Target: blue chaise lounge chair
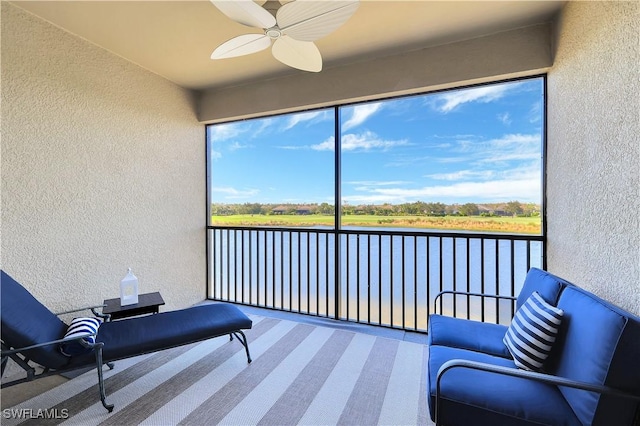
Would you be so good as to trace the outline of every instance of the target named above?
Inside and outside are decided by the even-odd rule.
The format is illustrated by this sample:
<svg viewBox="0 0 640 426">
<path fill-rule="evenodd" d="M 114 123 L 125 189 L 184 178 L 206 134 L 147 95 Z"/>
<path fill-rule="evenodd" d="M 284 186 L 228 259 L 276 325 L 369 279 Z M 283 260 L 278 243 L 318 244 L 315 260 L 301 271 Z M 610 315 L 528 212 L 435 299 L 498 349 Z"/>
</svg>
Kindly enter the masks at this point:
<svg viewBox="0 0 640 426">
<path fill-rule="evenodd" d="M 93 366 L 97 367 L 100 396 L 103 406 L 111 413 L 113 405 L 107 403 L 102 368 L 105 363 L 112 369 L 114 361 L 192 343 L 224 335 L 236 336 L 245 349 L 248 362 L 251 362 L 247 340 L 242 330 L 252 328 L 252 321 L 234 305 L 220 303 L 203 305 L 180 310 L 114 321 L 105 320 L 94 334 L 65 338 L 69 326 L 31 295 L 25 288 L 4 272 L 0 270 L 1 276 L 1 363 L 3 375 L 9 357 L 26 371 L 26 377 L 3 383 L 2 388 L 56 374 Z M 72 356 L 66 356 L 60 351 L 61 345 L 76 345 L 75 352 L 83 352 Z M 98 307 L 83 308 L 91 311 L 97 316 L 104 316 L 97 311 Z M 33 363 L 40 365 L 44 370 L 38 374 Z"/>
</svg>

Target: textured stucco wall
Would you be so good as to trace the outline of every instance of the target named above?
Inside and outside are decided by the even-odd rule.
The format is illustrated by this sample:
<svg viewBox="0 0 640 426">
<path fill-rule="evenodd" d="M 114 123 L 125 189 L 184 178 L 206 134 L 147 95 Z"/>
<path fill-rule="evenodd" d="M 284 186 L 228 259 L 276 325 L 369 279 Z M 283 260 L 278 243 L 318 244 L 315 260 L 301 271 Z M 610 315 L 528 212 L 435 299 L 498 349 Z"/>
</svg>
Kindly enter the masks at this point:
<svg viewBox="0 0 640 426">
<path fill-rule="evenodd" d="M 160 291 L 167 303 L 165 310 L 188 306 L 205 298 L 205 168 L 204 127 L 196 120 L 191 93 L 106 51 L 61 30 L 9 4 L 2 2 L 2 177 L 2 228 L 1 253 L 2 268 L 21 282 L 54 311 L 103 302 L 104 298 L 119 297 L 119 283 L 130 265 L 139 279 L 141 292 Z"/>
<path fill-rule="evenodd" d="M 640 315 L 640 81 L 640 2 L 568 2 L 558 23 L 556 58 L 548 79 L 548 143 L 547 166 L 548 269 Z"/>
</svg>

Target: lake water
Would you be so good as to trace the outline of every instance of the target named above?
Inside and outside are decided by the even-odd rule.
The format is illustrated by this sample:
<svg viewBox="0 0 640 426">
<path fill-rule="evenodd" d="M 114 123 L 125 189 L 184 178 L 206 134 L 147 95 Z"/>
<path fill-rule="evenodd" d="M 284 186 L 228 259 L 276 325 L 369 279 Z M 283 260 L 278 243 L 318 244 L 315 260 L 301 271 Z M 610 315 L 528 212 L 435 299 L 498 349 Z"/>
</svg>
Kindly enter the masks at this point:
<svg viewBox="0 0 640 426">
<path fill-rule="evenodd" d="M 321 229 L 290 231 L 217 229 L 210 231 L 210 296 L 219 299 L 272 308 L 335 317 L 337 308 L 339 318 L 388 326 L 426 331 L 428 313 L 432 313 L 435 295 L 442 290 L 457 290 L 506 295 L 518 294 L 529 267 L 542 267 L 542 241 L 512 240 L 500 235 L 490 238 L 480 238 L 472 234 L 454 238 L 443 233 L 416 236 L 410 235 L 340 234 L 340 255 L 336 257 L 334 233 Z M 512 315 L 512 304 L 506 301 L 497 303 L 493 300 L 457 296 L 455 309 L 450 295 L 443 306 L 445 312 L 459 316 L 508 324 Z M 367 231 L 416 232 L 412 230 L 392 228 L 382 230 L 375 228 Z M 336 285 L 336 262 L 340 273 Z"/>
</svg>

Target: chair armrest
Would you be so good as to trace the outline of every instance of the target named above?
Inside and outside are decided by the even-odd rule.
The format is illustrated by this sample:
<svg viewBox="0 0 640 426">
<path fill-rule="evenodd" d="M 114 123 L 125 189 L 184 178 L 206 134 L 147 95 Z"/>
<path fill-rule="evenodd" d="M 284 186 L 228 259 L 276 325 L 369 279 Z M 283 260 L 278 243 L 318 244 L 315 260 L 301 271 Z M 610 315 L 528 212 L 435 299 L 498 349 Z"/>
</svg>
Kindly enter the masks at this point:
<svg viewBox="0 0 640 426">
<path fill-rule="evenodd" d="M 104 314 L 100 312 L 97 312 L 96 309 L 103 308 L 107 306 L 106 304 L 100 304 L 102 305 L 98 305 L 85 307 L 69 310 L 61 312 L 55 313 L 56 316 L 58 316 L 71 313 L 80 312 L 86 310 L 91 310 L 94 315 L 98 317 L 104 318 L 107 323 L 110 319 L 111 315 L 109 314 Z"/>
<path fill-rule="evenodd" d="M 469 292 L 449 290 L 444 290 L 437 294 L 434 300 L 434 313 L 438 313 L 437 304 L 439 298 L 440 300 L 440 312 L 442 312 L 442 304 L 443 300 L 442 296 L 446 294 L 459 295 L 463 295 L 486 298 L 502 299 L 516 301 L 518 297 L 501 295 Z"/>
<path fill-rule="evenodd" d="M 436 404 L 435 409 L 436 425 L 440 424 L 439 422 L 441 390 L 440 389 L 442 376 L 447 372 L 455 368 L 464 368 L 489 372 L 538 381 L 559 386 L 564 386 L 624 398 L 640 401 L 640 396 L 613 388 L 605 386 L 584 382 L 577 381 L 558 376 L 518 369 L 484 363 L 459 359 L 454 359 L 446 362 L 441 366 L 437 374 L 436 391 Z"/>
<path fill-rule="evenodd" d="M 81 336 L 64 338 L 40 343 L 20 348 L 9 349 L 0 351 L 0 357 L 4 358 L 11 355 L 21 353 L 33 349 L 50 345 L 73 341 L 78 340 L 80 344 L 86 347 L 91 348 L 96 345 L 87 342 L 82 338 L 89 336 L 96 336 L 97 332 L 95 333 L 86 333 Z"/>
</svg>

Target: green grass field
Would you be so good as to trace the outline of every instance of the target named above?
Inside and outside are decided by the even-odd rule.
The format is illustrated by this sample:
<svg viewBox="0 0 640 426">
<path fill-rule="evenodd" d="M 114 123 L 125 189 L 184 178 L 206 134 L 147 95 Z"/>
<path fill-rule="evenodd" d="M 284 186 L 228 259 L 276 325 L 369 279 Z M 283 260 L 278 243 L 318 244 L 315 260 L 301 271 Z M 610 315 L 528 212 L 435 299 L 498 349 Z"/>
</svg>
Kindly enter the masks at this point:
<svg viewBox="0 0 640 426">
<path fill-rule="evenodd" d="M 461 230 L 481 232 L 498 232 L 522 234 L 541 234 L 541 217 L 486 217 L 474 216 L 470 217 L 458 216 L 433 217 L 421 216 L 386 216 L 364 215 L 349 215 L 342 217 L 342 226 L 394 227 L 449 230 Z M 334 216 L 312 215 L 230 215 L 228 216 L 212 216 L 211 221 L 212 225 L 243 226 L 277 226 L 304 227 L 320 225 L 333 226 Z"/>
</svg>

